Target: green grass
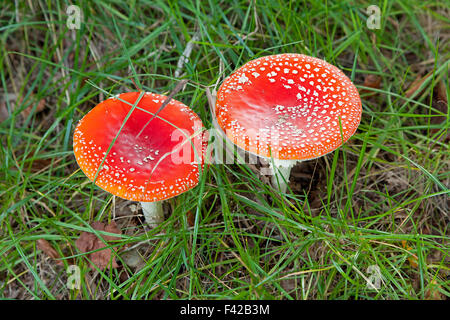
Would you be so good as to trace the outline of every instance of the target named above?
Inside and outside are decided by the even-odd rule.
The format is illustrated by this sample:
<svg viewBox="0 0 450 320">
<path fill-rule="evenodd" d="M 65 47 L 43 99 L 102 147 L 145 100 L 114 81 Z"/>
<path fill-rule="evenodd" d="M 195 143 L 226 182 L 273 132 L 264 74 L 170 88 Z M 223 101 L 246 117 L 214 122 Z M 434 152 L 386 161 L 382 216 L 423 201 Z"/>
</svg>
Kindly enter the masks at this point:
<svg viewBox="0 0 450 320">
<path fill-rule="evenodd" d="M 67 30 L 66 1 L 48 1 L 8 2 L 0 7 L 0 107 L 9 115 L 0 121 L 0 297 L 26 299 L 417 299 L 450 297 L 449 218 L 449 112 L 437 102 L 437 86 L 443 85 L 447 102 L 449 94 L 449 11 L 441 1 L 311 1 L 174 1 L 80 1 L 83 14 L 80 30 Z M 177 84 L 174 74 L 187 43 L 197 33 L 199 37 L 181 77 L 191 81 L 175 98 L 194 109 L 209 129 L 212 125 L 204 87 L 216 88 L 227 75 L 249 60 L 269 54 L 296 52 L 322 58 L 342 69 L 353 80 L 361 94 L 364 111 L 359 129 L 346 145 L 325 157 L 304 163 L 297 169 L 289 193 L 282 195 L 270 187 L 254 168 L 244 164 L 212 165 L 204 170 L 198 187 L 167 202 L 168 219 L 158 228 L 149 230 L 130 208 L 130 202 L 115 198 L 94 186 L 78 168 L 72 152 L 72 134 L 77 121 L 100 101 L 119 92 L 142 90 L 168 94 Z M 82 231 L 92 231 L 89 222 L 114 220 L 122 230 L 121 240 L 108 243 L 121 267 L 113 270 L 91 270 L 85 257 L 74 244 Z M 82 270 L 81 290 L 68 290 L 66 269 L 72 260 Z M 376 3 L 382 11 L 381 30 L 369 30 L 366 25 L 366 7 Z M 38 239 L 47 239 L 65 259 L 62 267 L 35 247 Z M 138 252 L 142 260 L 137 268 L 125 264 L 125 252 Z M 432 73 L 411 96 L 406 94 L 412 82 L 426 73 Z M 367 74 L 381 77 L 378 88 L 363 86 Z M 378 290 L 368 285 L 377 267 L 383 279 Z M 45 110 L 27 115 L 24 110 L 45 99 Z M 195 217 L 193 226 L 188 222 L 188 211 Z"/>
</svg>

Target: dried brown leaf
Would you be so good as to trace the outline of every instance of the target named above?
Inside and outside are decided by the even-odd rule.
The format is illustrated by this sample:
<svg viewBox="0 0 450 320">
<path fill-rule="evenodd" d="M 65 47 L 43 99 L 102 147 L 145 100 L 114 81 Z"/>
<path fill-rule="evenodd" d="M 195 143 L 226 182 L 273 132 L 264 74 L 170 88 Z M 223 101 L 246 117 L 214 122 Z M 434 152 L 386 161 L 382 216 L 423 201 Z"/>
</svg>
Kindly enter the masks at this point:
<svg viewBox="0 0 450 320">
<path fill-rule="evenodd" d="M 446 104 L 448 103 L 447 94 L 447 90 L 445 84 L 443 80 L 440 80 L 437 86 L 437 95 L 436 93 L 437 99 L 442 101 Z"/>
<path fill-rule="evenodd" d="M 419 89 L 425 81 L 426 80 L 432 75 L 432 71 L 424 76 L 420 76 L 420 75 L 410 84 L 408 89 L 405 91 L 405 95 L 407 98 L 411 98 L 413 96 L 417 94 L 419 94 L 423 91 L 418 92 Z"/>
<path fill-rule="evenodd" d="M 45 254 L 54 259 L 59 259 L 60 257 L 60 255 L 58 253 L 48 241 L 44 239 L 39 239 L 36 241 L 37 247 L 37 248 L 45 253 Z"/>
<path fill-rule="evenodd" d="M 380 89 L 381 85 L 381 77 L 377 75 L 371 74 L 367 74 L 364 79 L 364 81 L 363 86 L 372 88 L 376 89 Z M 361 90 L 364 92 L 369 92 L 369 90 L 365 89 Z M 372 94 L 376 94 L 376 92 L 371 92 Z"/>
<path fill-rule="evenodd" d="M 435 94 L 433 97 L 433 107 L 434 107 L 440 112 L 445 115 L 449 114 L 448 113 L 448 106 L 447 91 L 444 83 L 441 79 L 437 85 L 436 87 Z M 433 117 L 431 120 L 432 123 L 437 124 L 444 122 L 446 120 L 446 116 L 436 116 L 438 117 Z"/>
<path fill-rule="evenodd" d="M 433 101 L 432 105 L 433 107 L 434 108 L 440 112 L 446 115 L 448 111 L 448 104 L 442 100 L 436 100 L 438 101 Z M 432 112 L 433 116 L 434 115 L 430 120 L 431 123 L 434 124 L 439 124 L 443 123 L 446 119 L 446 116 L 443 116 L 439 114 L 436 112 Z M 437 129 L 434 129 L 434 131 L 437 131 Z"/>
<path fill-rule="evenodd" d="M 1 103 L 0 101 L 0 122 L 3 122 L 4 120 L 8 119 L 9 115 L 6 105 L 6 103 L 2 101 Z"/>
<path fill-rule="evenodd" d="M 438 82 L 435 88 L 433 96 L 432 107 L 438 111 L 444 115 L 442 115 L 437 112 L 433 110 L 432 114 L 435 115 L 430 119 L 430 123 L 436 125 L 443 124 L 446 120 L 448 112 L 448 103 L 446 86 L 442 80 Z M 444 134 L 437 138 L 445 143 L 450 139 L 450 133 Z M 437 133 L 440 129 L 436 128 L 432 128 L 430 131 L 433 135 Z"/>
<path fill-rule="evenodd" d="M 31 172 L 35 173 L 40 171 L 45 170 L 51 166 L 52 164 L 53 159 L 49 158 L 45 158 L 47 159 L 36 159 L 32 162 L 31 167 Z"/>
<path fill-rule="evenodd" d="M 110 248 L 106 248 L 106 244 L 93 233 L 87 232 L 83 232 L 80 236 L 76 241 L 76 245 L 79 250 L 84 253 L 92 251 L 96 251 L 90 253 L 87 255 L 88 259 L 92 261 L 91 268 L 96 269 L 92 264 L 96 265 L 99 269 L 103 270 L 110 267 L 117 268 L 118 266 Z M 91 224 L 92 228 L 99 231 L 104 231 L 110 233 L 114 233 L 120 235 L 121 232 L 114 221 L 111 222 L 111 224 L 107 225 L 104 223 L 96 221 Z M 112 236 L 108 235 L 102 235 L 102 238 L 106 241 L 110 241 L 119 239 L 119 237 Z"/>
<path fill-rule="evenodd" d="M 45 108 L 45 99 L 41 99 L 37 104 L 35 109 L 34 112 L 36 114 L 44 110 Z M 33 112 L 34 104 L 32 104 L 29 106 L 21 112 L 21 115 L 25 118 L 26 118 Z"/>
<path fill-rule="evenodd" d="M 408 258 L 409 264 L 414 268 L 418 268 L 417 258 L 411 253 L 410 252 L 411 256 L 409 257 Z M 401 242 L 404 249 L 408 250 L 409 252 L 413 250 L 413 248 L 409 246 L 405 240 L 401 240 L 403 241 Z"/>
<path fill-rule="evenodd" d="M 110 233 L 121 234 L 121 232 L 118 228 L 116 223 L 113 221 L 111 221 L 111 223 L 105 226 L 104 231 Z M 119 237 L 118 237 L 106 235 L 105 234 L 104 239 L 108 241 L 118 240 L 121 238 Z"/>
<path fill-rule="evenodd" d="M 9 116 L 9 114 L 6 105 L 6 101 L 9 101 L 12 112 L 23 103 L 23 97 L 20 97 L 16 94 L 11 93 L 4 96 L 4 101 L 0 101 L 0 122 L 6 120 Z M 36 108 L 34 109 L 34 113 L 42 112 L 45 108 L 46 102 L 44 98 L 37 102 L 37 104 L 33 103 L 31 104 L 20 113 L 23 118 L 27 118 L 33 111 L 34 106 L 36 105 Z M 34 95 L 31 95 L 30 99 L 33 99 Z"/>
<path fill-rule="evenodd" d="M 57 260 L 58 265 L 62 265 L 63 264 L 61 260 L 58 260 L 62 258 L 61 257 L 59 254 L 47 240 L 43 239 L 38 239 L 37 242 L 36 240 L 37 248 L 51 258 Z"/>
<path fill-rule="evenodd" d="M 435 281 L 437 280 L 432 280 L 425 291 L 425 300 L 445 300 L 445 296 L 438 290 L 442 287 Z"/>
<path fill-rule="evenodd" d="M 191 212 L 193 211 L 188 211 L 187 214 L 187 222 L 189 226 L 189 227 L 193 227 L 195 224 L 195 215 Z"/>
</svg>

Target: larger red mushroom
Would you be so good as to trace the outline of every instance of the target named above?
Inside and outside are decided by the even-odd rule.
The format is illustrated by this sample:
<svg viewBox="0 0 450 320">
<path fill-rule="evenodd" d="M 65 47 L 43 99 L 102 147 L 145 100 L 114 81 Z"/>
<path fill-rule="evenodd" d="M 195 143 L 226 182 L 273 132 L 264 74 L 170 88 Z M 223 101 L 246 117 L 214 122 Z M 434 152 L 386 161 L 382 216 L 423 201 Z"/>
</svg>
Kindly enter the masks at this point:
<svg viewBox="0 0 450 320">
<path fill-rule="evenodd" d="M 164 219 L 161 201 L 178 195 L 196 186 L 199 180 L 199 170 L 203 164 L 202 132 L 203 128 L 201 120 L 191 109 L 180 102 L 172 99 L 156 117 L 152 118 L 167 97 L 163 95 L 152 93 L 129 92 L 121 94 L 100 103 L 80 120 L 74 132 L 73 147 L 77 163 L 88 178 L 98 186 L 112 194 L 128 200 L 140 201 L 147 222 L 154 227 Z"/>
<path fill-rule="evenodd" d="M 239 147 L 253 154 L 271 159 L 270 163 L 274 171 L 273 182 L 281 191 L 285 192 L 289 179 L 290 170 L 297 161 L 310 160 L 324 155 L 338 148 L 354 134 L 360 122 L 362 107 L 357 89 L 346 75 L 336 67 L 320 59 L 300 54 L 280 54 L 262 57 L 246 63 L 224 81 L 218 90 L 215 111 L 219 127 L 231 141 Z"/>
</svg>

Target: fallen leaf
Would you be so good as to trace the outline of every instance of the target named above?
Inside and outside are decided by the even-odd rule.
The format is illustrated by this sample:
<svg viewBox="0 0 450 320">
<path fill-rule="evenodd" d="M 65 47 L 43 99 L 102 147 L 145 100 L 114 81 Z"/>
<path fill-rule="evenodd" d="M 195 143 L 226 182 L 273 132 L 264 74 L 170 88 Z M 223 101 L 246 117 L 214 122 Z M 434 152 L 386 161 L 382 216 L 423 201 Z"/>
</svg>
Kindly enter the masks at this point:
<svg viewBox="0 0 450 320">
<path fill-rule="evenodd" d="M 100 239 L 93 233 L 87 232 L 83 232 L 80 236 L 76 241 L 76 246 L 81 252 L 86 253 L 91 251 L 95 251 L 88 254 L 87 257 L 92 263 L 90 267 L 95 270 L 95 268 L 92 264 L 96 265 L 99 269 L 103 270 L 110 267 L 117 269 L 118 265 L 115 260 L 115 259 L 112 255 L 112 250 L 106 247 L 105 243 Z M 104 231 L 110 233 L 114 233 L 120 235 L 121 231 L 117 227 L 116 223 L 113 221 L 108 226 L 104 223 L 96 221 L 91 224 L 92 228 L 98 231 Z M 113 236 L 105 235 L 100 236 L 106 241 L 110 241 L 119 239 L 121 238 Z"/>
<path fill-rule="evenodd" d="M 57 264 L 61 265 L 64 263 L 60 260 L 61 258 L 61 257 L 58 253 L 48 241 L 44 239 L 39 239 L 36 241 L 37 247 L 38 249 L 42 251 L 48 256 L 53 259 L 57 260 Z"/>
<path fill-rule="evenodd" d="M 4 122 L 3 121 L 9 118 L 9 115 L 5 102 L 1 101 L 3 102 L 0 102 L 0 122 Z"/>
<path fill-rule="evenodd" d="M 423 76 L 421 76 L 419 75 L 409 86 L 409 88 L 405 91 L 405 95 L 407 98 L 411 98 L 411 97 L 421 93 L 422 92 L 423 92 L 424 87 L 419 93 L 418 91 L 421 86 L 432 74 L 432 72 L 431 72 Z"/>
<path fill-rule="evenodd" d="M 444 83 L 441 79 L 439 82 L 436 87 L 435 94 L 433 98 L 433 107 L 435 108 L 445 116 L 441 116 L 441 115 L 431 118 L 431 122 L 434 124 L 439 124 L 445 121 L 446 120 L 446 116 L 448 113 L 448 102 L 446 92 L 446 88 Z M 433 114 L 438 114 L 434 112 L 433 112 Z"/>
<path fill-rule="evenodd" d="M 434 125 L 438 125 L 442 124 L 446 121 L 448 112 L 448 107 L 447 90 L 444 83 L 441 79 L 435 87 L 432 103 L 432 107 L 444 115 L 441 115 L 433 110 L 431 114 L 436 116 L 430 117 L 430 123 Z M 446 132 L 437 139 L 441 141 L 446 142 L 450 139 L 450 133 Z M 434 136 L 437 132 L 442 129 L 433 128 L 429 130 Z"/>
<path fill-rule="evenodd" d="M 11 93 L 4 96 L 4 101 L 0 101 L 0 122 L 6 120 L 9 116 L 6 103 L 7 101 L 10 103 L 11 111 L 12 112 L 23 103 L 23 97 L 20 97 L 16 94 Z M 26 118 L 32 113 L 34 108 L 34 113 L 38 113 L 44 110 L 46 103 L 44 98 L 37 102 L 37 106 L 35 103 L 32 103 L 20 113 L 23 118 Z M 30 99 L 32 99 L 35 97 L 31 94 Z"/>
<path fill-rule="evenodd" d="M 34 159 L 31 165 L 31 172 L 33 172 L 33 173 L 48 169 L 51 166 L 54 159 L 50 158 L 47 158 L 43 159 Z"/>
<path fill-rule="evenodd" d="M 41 99 L 36 106 L 34 113 L 36 114 L 44 110 L 45 108 L 45 99 Z M 32 104 L 29 106 L 21 112 L 21 115 L 25 118 L 26 118 L 33 112 L 34 104 Z"/>
<path fill-rule="evenodd" d="M 380 89 L 381 85 L 381 77 L 377 75 L 371 74 L 367 74 L 364 79 L 364 81 L 363 86 L 376 89 Z M 361 93 L 365 93 L 369 95 L 375 95 L 378 93 L 367 89 L 363 89 L 362 88 Z"/>
<path fill-rule="evenodd" d="M 417 258 L 411 253 L 409 254 L 412 256 L 408 257 L 409 264 L 410 262 L 411 267 L 416 268 L 418 267 Z M 409 246 L 405 240 L 401 240 L 403 241 L 401 242 L 403 247 L 404 248 L 409 251 L 409 252 L 413 250 L 413 248 Z"/>
<path fill-rule="evenodd" d="M 193 227 L 195 224 L 195 215 L 191 212 L 193 211 L 188 211 L 187 214 L 187 222 L 189 226 L 189 227 Z"/>
<path fill-rule="evenodd" d="M 445 300 L 445 299 L 444 295 L 438 290 L 442 287 L 435 281 L 437 280 L 432 280 L 425 290 L 425 300 Z"/>
<path fill-rule="evenodd" d="M 437 93 L 436 95 L 438 100 L 442 100 L 446 104 L 448 103 L 447 94 L 447 90 L 445 84 L 443 80 L 440 80 L 437 86 Z"/>
</svg>

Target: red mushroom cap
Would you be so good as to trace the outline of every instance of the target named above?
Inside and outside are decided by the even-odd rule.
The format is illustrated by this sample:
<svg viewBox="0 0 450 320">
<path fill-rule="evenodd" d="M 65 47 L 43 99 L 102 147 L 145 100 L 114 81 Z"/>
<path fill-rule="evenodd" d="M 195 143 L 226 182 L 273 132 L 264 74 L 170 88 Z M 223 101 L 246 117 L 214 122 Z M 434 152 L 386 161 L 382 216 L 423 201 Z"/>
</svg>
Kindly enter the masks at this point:
<svg viewBox="0 0 450 320">
<path fill-rule="evenodd" d="M 89 179 L 93 181 L 104 158 L 105 160 L 95 182 L 101 188 L 117 196 L 130 200 L 145 202 L 152 202 L 168 199 L 196 186 L 199 180 L 199 164 L 203 165 L 202 130 L 203 126 L 199 117 L 189 108 L 180 102 L 172 99 L 166 107 L 154 118 L 148 123 L 152 116 L 167 98 L 166 96 L 152 93 L 145 93 L 121 130 L 120 129 L 133 105 L 140 97 L 140 92 L 129 92 L 106 100 L 100 103 L 80 120 L 75 130 L 73 146 L 76 159 L 80 167 Z M 121 131 L 108 153 L 107 150 L 119 131 Z M 128 104 L 119 100 L 125 100 Z"/>
<path fill-rule="evenodd" d="M 348 77 L 336 67 L 320 59 L 299 54 L 281 54 L 258 58 L 245 64 L 224 81 L 217 94 L 216 111 L 217 121 L 230 140 L 240 147 L 257 155 L 285 160 L 305 160 L 319 157 L 334 150 L 353 135 L 359 125 L 362 111 L 360 98 L 357 90 Z"/>
</svg>

